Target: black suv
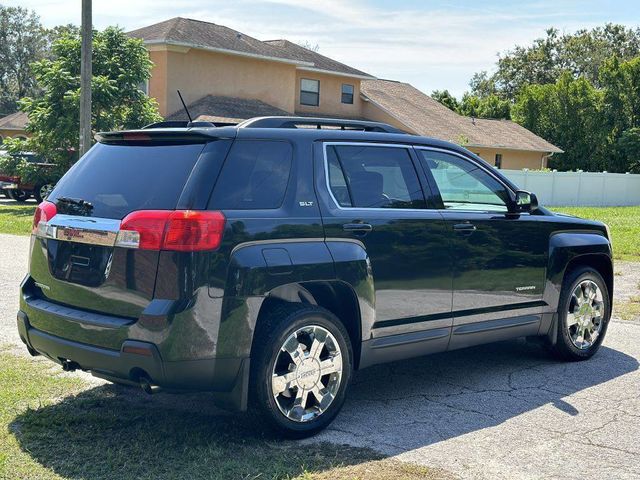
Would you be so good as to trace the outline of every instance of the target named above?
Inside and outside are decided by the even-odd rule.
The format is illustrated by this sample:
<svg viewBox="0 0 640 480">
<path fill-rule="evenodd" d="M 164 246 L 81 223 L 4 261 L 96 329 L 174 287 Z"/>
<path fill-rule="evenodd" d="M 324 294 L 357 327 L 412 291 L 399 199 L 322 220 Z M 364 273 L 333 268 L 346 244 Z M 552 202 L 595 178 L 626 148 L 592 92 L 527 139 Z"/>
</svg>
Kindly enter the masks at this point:
<svg viewBox="0 0 640 480">
<path fill-rule="evenodd" d="M 291 117 L 269 117 L 249 120 L 232 128 L 190 124 L 181 128 L 156 128 L 98 134 L 98 142 L 61 180 L 34 216 L 29 274 L 22 283 L 17 328 L 30 353 L 44 355 L 68 370 L 81 369 L 111 381 L 142 386 L 143 390 L 208 390 L 220 405 L 242 410 L 252 405 L 276 428 L 293 436 L 311 435 L 329 424 L 341 408 L 353 371 L 376 364 L 516 337 L 542 337 L 565 361 L 591 358 L 603 340 L 610 317 L 613 286 L 611 241 L 605 224 L 552 213 L 537 204 L 535 195 L 520 190 L 498 171 L 462 147 L 442 141 L 410 135 L 380 123 Z"/>
</svg>

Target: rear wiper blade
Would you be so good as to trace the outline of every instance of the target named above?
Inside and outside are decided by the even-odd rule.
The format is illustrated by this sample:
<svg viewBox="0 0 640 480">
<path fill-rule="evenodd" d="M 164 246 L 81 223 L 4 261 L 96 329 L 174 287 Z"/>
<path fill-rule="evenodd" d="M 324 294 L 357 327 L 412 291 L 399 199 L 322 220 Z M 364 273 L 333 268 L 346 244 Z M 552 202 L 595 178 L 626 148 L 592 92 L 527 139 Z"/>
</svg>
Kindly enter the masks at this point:
<svg viewBox="0 0 640 480">
<path fill-rule="evenodd" d="M 62 196 L 57 198 L 56 202 L 65 204 L 69 210 L 84 212 L 85 214 L 90 212 L 94 208 L 92 203 L 89 202 L 82 199 Z"/>
</svg>

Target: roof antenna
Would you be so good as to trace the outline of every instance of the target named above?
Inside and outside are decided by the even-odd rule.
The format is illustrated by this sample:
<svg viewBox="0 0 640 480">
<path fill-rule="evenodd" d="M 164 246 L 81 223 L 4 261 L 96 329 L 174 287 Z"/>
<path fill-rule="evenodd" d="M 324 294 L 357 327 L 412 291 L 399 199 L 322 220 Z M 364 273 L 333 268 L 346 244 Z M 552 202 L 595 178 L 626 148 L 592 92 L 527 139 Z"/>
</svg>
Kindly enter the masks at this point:
<svg viewBox="0 0 640 480">
<path fill-rule="evenodd" d="M 180 90 L 177 90 L 177 93 L 179 97 L 185 111 L 189 120 L 189 123 L 192 123 L 193 121 L 191 116 L 185 103 L 181 94 Z"/>
</svg>

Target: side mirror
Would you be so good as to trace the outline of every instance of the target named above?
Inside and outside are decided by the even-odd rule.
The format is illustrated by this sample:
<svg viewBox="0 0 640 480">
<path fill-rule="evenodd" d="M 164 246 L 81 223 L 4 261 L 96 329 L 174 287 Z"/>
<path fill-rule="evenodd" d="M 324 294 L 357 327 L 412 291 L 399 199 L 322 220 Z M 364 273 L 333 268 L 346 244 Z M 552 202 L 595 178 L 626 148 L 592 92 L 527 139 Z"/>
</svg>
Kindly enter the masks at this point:
<svg viewBox="0 0 640 480">
<path fill-rule="evenodd" d="M 516 208 L 516 212 L 521 213 L 533 212 L 538 209 L 538 201 L 536 195 L 530 192 L 519 190 L 516 193 L 515 204 Z"/>
</svg>

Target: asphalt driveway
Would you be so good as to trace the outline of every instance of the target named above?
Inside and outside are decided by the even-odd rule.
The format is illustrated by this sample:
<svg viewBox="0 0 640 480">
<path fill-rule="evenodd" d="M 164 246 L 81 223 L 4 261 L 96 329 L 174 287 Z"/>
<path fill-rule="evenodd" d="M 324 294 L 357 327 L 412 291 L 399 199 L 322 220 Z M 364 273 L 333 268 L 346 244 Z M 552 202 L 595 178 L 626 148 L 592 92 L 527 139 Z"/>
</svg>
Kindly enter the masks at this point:
<svg viewBox="0 0 640 480">
<path fill-rule="evenodd" d="M 357 374 L 344 410 L 328 430 L 311 440 L 370 447 L 398 459 L 441 468 L 463 478 L 598 478 L 609 479 L 640 478 L 640 323 L 613 320 L 601 352 L 590 361 L 567 364 L 553 361 L 541 347 L 521 341 L 510 341 L 370 368 Z M 0 343 L 18 344 L 15 323 L 18 285 L 27 269 L 28 238 L 0 234 Z M 638 264 L 620 264 L 616 278 L 620 298 L 638 293 Z M 154 402 L 177 401 L 175 396 L 161 395 L 145 402 L 150 409 Z M 203 396 L 193 396 L 189 408 L 202 409 Z"/>
</svg>

